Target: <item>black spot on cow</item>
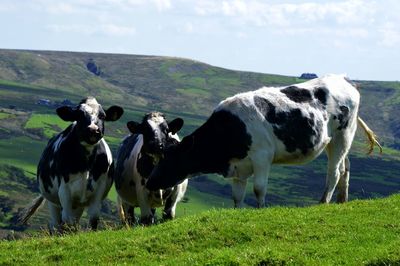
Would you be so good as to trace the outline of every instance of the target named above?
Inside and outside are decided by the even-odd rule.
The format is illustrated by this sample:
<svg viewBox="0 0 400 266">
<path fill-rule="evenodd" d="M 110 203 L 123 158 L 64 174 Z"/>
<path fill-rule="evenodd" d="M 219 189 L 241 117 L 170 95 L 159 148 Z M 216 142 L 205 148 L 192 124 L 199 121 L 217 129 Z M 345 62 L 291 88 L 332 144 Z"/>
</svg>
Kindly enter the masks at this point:
<svg viewBox="0 0 400 266">
<path fill-rule="evenodd" d="M 151 190 L 158 188 L 168 188 L 174 186 L 186 178 L 188 174 L 201 173 L 218 173 L 226 176 L 228 172 L 229 162 L 232 158 L 242 159 L 246 157 L 252 141 L 251 137 L 247 132 L 245 123 L 241 120 L 237 116 L 226 110 L 220 110 L 214 112 L 204 124 L 191 134 L 183 139 L 181 143 L 167 148 L 164 159 L 160 160 L 159 164 L 152 173 L 150 178 L 146 184 L 146 187 Z"/>
<path fill-rule="evenodd" d="M 204 162 L 201 173 L 218 173 L 226 175 L 228 170 L 230 160 L 234 158 L 238 159 L 242 159 L 246 157 L 249 149 L 252 142 L 251 137 L 247 132 L 246 126 L 244 122 L 240 120 L 237 116 L 226 110 L 222 110 L 213 113 L 206 123 L 192 134 L 195 157 Z"/>
<path fill-rule="evenodd" d="M 141 157 L 138 159 L 137 164 L 137 169 L 139 173 L 142 177 L 147 178 L 150 174 L 154 167 L 154 159 L 150 156 L 144 153 L 141 153 Z"/>
<path fill-rule="evenodd" d="M 328 91 L 326 89 L 322 88 L 317 88 L 314 92 L 314 96 L 321 104 L 326 105 L 327 105 Z"/>
<path fill-rule="evenodd" d="M 120 189 L 123 182 L 123 174 L 122 174 L 124 170 L 124 161 L 128 160 L 134 146 L 137 144 L 139 135 L 137 134 L 132 134 L 124 139 L 118 150 L 117 156 L 116 157 L 116 161 L 117 161 L 115 169 L 114 174 L 115 185 L 117 189 Z"/>
<path fill-rule="evenodd" d="M 337 129 L 339 130 L 346 129 L 348 125 L 349 117 L 349 108 L 345 106 L 340 106 L 339 109 L 340 109 L 340 113 L 338 114 L 339 126 Z"/>
<path fill-rule="evenodd" d="M 285 94 L 289 99 L 295 102 L 301 103 L 304 102 L 308 102 L 312 101 L 312 96 L 310 91 L 305 89 L 299 88 L 295 86 L 290 86 L 281 90 L 281 92 Z"/>
<path fill-rule="evenodd" d="M 105 153 L 99 153 L 101 154 L 96 154 L 96 158 L 94 164 L 94 165 L 92 168 L 91 175 L 94 181 L 97 181 L 100 177 L 103 174 L 107 173 L 108 167 L 109 167 L 108 162 L 107 154 Z"/>
<path fill-rule="evenodd" d="M 129 186 L 134 187 L 135 187 L 135 183 L 132 179 L 129 183 Z"/>
<path fill-rule="evenodd" d="M 261 97 L 255 96 L 254 101 L 258 109 L 262 111 L 267 121 L 271 123 L 273 127 L 274 133 L 285 145 L 286 150 L 291 153 L 296 151 L 298 149 L 304 154 L 305 154 L 314 147 L 321 134 L 320 129 L 322 126 L 322 122 L 314 119 L 314 114 L 310 112 L 309 117 L 303 115 L 300 109 L 296 108 L 288 111 L 289 112 L 277 111 L 275 106 L 266 99 Z"/>
</svg>

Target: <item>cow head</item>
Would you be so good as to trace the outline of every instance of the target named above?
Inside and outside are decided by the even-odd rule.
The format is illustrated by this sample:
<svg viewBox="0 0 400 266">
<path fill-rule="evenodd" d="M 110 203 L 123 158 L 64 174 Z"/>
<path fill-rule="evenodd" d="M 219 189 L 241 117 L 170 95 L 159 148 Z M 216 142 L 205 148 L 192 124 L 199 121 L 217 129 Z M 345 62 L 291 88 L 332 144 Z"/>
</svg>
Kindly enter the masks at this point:
<svg viewBox="0 0 400 266">
<path fill-rule="evenodd" d="M 149 177 L 145 185 L 148 190 L 154 191 L 160 189 L 165 189 L 173 187 L 181 182 L 187 178 L 190 171 L 189 169 L 196 169 L 197 162 L 192 159 L 191 153 L 193 153 L 193 140 L 194 142 L 192 135 L 187 137 L 183 138 L 182 142 L 178 143 L 171 143 L 165 148 L 163 157 L 154 168 Z"/>
<path fill-rule="evenodd" d="M 142 151 L 152 156 L 157 158 L 161 156 L 165 147 L 171 143 L 175 143 L 176 140 L 171 136 L 174 135 L 182 128 L 184 122 L 182 118 L 177 118 L 170 122 L 167 122 L 164 115 L 159 112 L 152 112 L 145 115 L 141 123 L 133 121 L 128 122 L 127 125 L 128 128 L 132 134 L 143 134 L 143 144 Z"/>
<path fill-rule="evenodd" d="M 123 109 L 118 106 L 112 106 L 105 111 L 99 103 L 93 97 L 89 97 L 82 100 L 77 107 L 74 108 L 69 106 L 65 106 L 59 107 L 56 111 L 59 117 L 65 121 L 76 122 L 75 128 L 77 134 L 80 141 L 92 145 L 97 143 L 101 140 L 104 135 L 104 121 L 116 121 L 121 117 L 123 113 Z"/>
</svg>

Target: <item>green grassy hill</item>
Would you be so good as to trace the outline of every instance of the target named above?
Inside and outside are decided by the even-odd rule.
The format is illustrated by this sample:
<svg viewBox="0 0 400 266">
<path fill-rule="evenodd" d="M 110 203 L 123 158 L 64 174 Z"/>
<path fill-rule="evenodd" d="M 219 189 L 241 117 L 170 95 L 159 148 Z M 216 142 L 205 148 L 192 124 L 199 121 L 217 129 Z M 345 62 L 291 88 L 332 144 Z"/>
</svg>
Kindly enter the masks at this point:
<svg viewBox="0 0 400 266">
<path fill-rule="evenodd" d="M 168 118 L 182 117 L 186 121 L 180 136 L 188 134 L 205 121 L 219 101 L 235 93 L 256 89 L 262 86 L 287 85 L 303 81 L 294 77 L 227 70 L 191 60 L 167 57 L 42 51 L 0 50 L 0 229 L 24 229 L 14 227 L 13 220 L 17 209 L 27 204 L 37 191 L 35 183 L 36 166 L 41 153 L 50 137 L 67 126 L 55 114 L 55 107 L 66 99 L 75 103 L 88 95 L 94 96 L 106 107 L 115 104 L 123 106 L 126 112 L 121 120 L 106 125 L 106 138 L 114 152 L 122 137 L 128 133 L 125 125 L 128 120 L 139 120 L 147 111 L 158 110 L 164 112 Z M 351 152 L 352 174 L 350 185 L 350 199 L 386 196 L 400 191 L 400 181 L 398 175 L 400 171 L 400 82 L 359 81 L 362 98 L 360 115 L 378 134 L 385 147 L 384 155 L 365 156 L 365 148 L 362 134 L 358 135 Z M 272 169 L 267 196 L 268 205 L 288 205 L 301 206 L 315 204 L 321 196 L 325 177 L 325 159 L 323 156 L 309 165 L 290 167 L 277 166 Z M 178 216 L 189 215 L 215 207 L 232 207 L 229 181 L 213 174 L 192 179 L 186 201 L 178 206 Z M 31 220 L 33 228 L 38 228 L 46 223 L 46 208 Z M 115 190 L 109 195 L 110 201 L 104 209 L 110 220 L 115 216 L 112 201 L 115 201 Z M 246 203 L 252 205 L 256 203 L 249 183 Z M 43 99 L 50 100 L 50 105 L 37 104 Z"/>
<path fill-rule="evenodd" d="M 180 265 L 392 265 L 400 265 L 400 195 L 395 195 L 385 199 L 356 201 L 345 204 L 320 205 L 302 208 L 275 207 L 264 209 L 215 209 L 151 227 L 141 227 L 134 229 L 109 230 L 56 237 L 38 237 L 15 241 L 0 241 L 0 265 L 29 264 L 35 265 L 50 264 L 64 264 L 68 265 L 83 264 Z"/>
</svg>

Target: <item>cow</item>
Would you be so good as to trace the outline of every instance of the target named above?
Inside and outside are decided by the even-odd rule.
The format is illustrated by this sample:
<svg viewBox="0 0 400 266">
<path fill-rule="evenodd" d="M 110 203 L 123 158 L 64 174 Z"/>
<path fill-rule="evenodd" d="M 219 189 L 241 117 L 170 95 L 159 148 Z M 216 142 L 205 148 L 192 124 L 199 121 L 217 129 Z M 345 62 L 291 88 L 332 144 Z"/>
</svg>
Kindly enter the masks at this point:
<svg viewBox="0 0 400 266">
<path fill-rule="evenodd" d="M 56 229 L 61 230 L 66 227 L 75 228 L 79 221 L 86 206 L 90 225 L 93 230 L 97 229 L 102 200 L 106 197 L 112 185 L 112 155 L 109 147 L 104 139 L 104 121 L 116 121 L 123 115 L 123 108 L 116 106 L 112 106 L 105 111 L 95 98 L 89 97 L 82 100 L 77 107 L 62 106 L 56 109 L 58 115 L 63 121 L 73 122 L 65 130 L 50 139 L 41 156 L 37 170 L 37 180 L 41 194 L 25 209 L 19 219 L 22 224 L 26 223 L 39 207 L 47 200 L 51 217 L 50 230 Z"/>
<path fill-rule="evenodd" d="M 168 145 L 172 145 L 180 142 L 177 133 L 183 126 L 183 121 L 180 117 L 168 123 L 162 113 L 158 112 L 151 112 L 144 116 L 141 123 L 133 121 L 128 122 L 127 126 L 131 134 L 126 137 L 122 142 L 117 152 L 114 177 L 116 189 L 118 194 L 118 202 L 120 215 L 121 219 L 129 224 L 134 223 L 134 207 L 140 207 L 141 217 L 139 222 L 146 225 L 155 223 L 155 208 L 164 206 L 163 215 L 163 219 L 173 219 L 175 215 L 176 204 L 183 198 L 186 190 L 188 181 L 185 179 L 172 187 L 165 190 L 150 191 L 145 189 L 144 185 L 149 175 L 161 156 L 163 151 Z"/>
<path fill-rule="evenodd" d="M 338 186 L 337 202 L 347 202 L 348 195 L 350 163 L 348 155 L 358 124 L 367 134 L 371 152 L 376 144 L 383 151 L 375 135 L 358 115 L 360 95 L 355 85 L 343 75 L 328 75 L 324 77 L 285 87 L 263 87 L 257 90 L 237 94 L 220 102 L 206 122 L 191 134 L 182 139 L 181 143 L 171 146 L 165 150 L 164 156 L 152 172 L 146 184 L 147 188 L 151 190 L 171 187 L 188 176 L 200 173 L 217 173 L 227 177 L 232 177 L 232 193 L 235 207 L 242 207 L 248 177 L 254 175 L 254 190 L 258 207 L 264 207 L 268 176 L 272 164 L 304 164 L 314 159 L 325 150 L 328 158 L 326 182 L 321 202 L 329 203 L 336 186 Z"/>
</svg>

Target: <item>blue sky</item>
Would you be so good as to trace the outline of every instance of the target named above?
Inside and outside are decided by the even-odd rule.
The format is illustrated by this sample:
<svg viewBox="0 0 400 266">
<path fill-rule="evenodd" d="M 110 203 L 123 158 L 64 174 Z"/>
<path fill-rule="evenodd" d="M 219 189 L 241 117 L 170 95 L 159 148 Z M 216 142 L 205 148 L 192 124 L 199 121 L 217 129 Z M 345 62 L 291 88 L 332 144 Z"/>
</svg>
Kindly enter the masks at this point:
<svg viewBox="0 0 400 266">
<path fill-rule="evenodd" d="M 313 72 L 319 75 L 330 73 L 344 73 L 353 79 L 384 80 L 400 80 L 400 1 L 396 0 L 369 1 L 365 0 L 316 1 L 238 0 L 215 1 L 203 0 L 53 0 L 0 0 L 0 48 L 98 52 L 155 55 L 183 57 L 230 69 L 289 75 L 299 75 L 304 72 Z"/>
</svg>

